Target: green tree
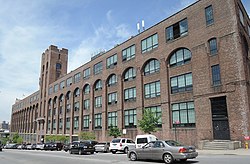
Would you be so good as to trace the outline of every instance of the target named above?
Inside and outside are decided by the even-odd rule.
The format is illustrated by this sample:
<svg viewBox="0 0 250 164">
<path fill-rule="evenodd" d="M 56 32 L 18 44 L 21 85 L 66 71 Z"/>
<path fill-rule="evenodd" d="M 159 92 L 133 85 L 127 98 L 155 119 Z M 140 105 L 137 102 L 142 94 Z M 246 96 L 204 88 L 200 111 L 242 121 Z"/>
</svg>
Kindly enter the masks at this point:
<svg viewBox="0 0 250 164">
<path fill-rule="evenodd" d="M 138 124 L 140 128 L 144 133 L 148 133 L 151 134 L 151 132 L 156 132 L 157 130 L 157 126 L 159 122 L 159 118 L 160 120 L 161 116 L 156 116 L 156 114 L 150 110 L 149 109 L 145 109 L 143 115 L 142 119 L 137 122 L 140 124 Z"/>
<path fill-rule="evenodd" d="M 18 137 L 16 141 L 17 144 L 19 144 L 23 143 L 23 139 L 20 137 Z"/>
<path fill-rule="evenodd" d="M 108 133 L 109 136 L 114 136 L 112 137 L 117 138 L 119 136 L 121 136 L 121 130 L 117 127 L 115 127 L 111 126 Z"/>
<path fill-rule="evenodd" d="M 15 133 L 14 134 L 12 138 L 13 143 L 17 143 L 17 139 L 19 138 L 19 134 L 17 132 Z"/>
<path fill-rule="evenodd" d="M 94 133 L 92 132 L 80 132 L 79 135 L 79 139 L 82 140 L 95 140 L 95 138 L 96 138 Z"/>
</svg>

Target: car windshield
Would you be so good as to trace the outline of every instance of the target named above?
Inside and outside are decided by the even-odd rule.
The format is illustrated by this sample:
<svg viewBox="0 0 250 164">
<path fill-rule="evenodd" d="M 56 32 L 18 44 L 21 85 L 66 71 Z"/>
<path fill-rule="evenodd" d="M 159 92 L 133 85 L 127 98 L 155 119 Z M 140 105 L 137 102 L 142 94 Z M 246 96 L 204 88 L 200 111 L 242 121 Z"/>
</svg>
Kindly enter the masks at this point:
<svg viewBox="0 0 250 164">
<path fill-rule="evenodd" d="M 170 146 L 183 146 L 183 145 L 175 141 L 171 140 L 167 140 L 166 142 L 165 140 L 166 144 L 168 144 Z"/>
<path fill-rule="evenodd" d="M 107 143 L 99 143 L 96 145 L 105 145 Z"/>
</svg>

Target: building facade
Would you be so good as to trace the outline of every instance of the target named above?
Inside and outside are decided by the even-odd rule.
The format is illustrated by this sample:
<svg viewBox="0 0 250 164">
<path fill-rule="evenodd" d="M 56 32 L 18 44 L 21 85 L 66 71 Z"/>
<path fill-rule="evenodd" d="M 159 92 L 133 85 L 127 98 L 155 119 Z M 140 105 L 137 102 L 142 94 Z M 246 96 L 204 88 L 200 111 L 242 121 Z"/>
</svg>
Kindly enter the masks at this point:
<svg viewBox="0 0 250 164">
<path fill-rule="evenodd" d="M 68 50 L 64 48 L 60 50 L 55 46 L 50 46 L 42 55 L 40 82 L 40 89 L 26 98 L 15 103 L 12 108 L 11 127 L 11 132 L 19 132 L 27 142 L 40 142 L 45 135 L 52 135 L 61 134 L 70 136 L 71 141 L 78 140 L 78 132 L 83 131 L 90 131 L 95 133 L 96 139 L 100 141 L 111 140 L 107 133 L 110 126 L 116 126 L 123 131 L 123 136 L 135 139 L 135 135 L 143 133 L 138 126 L 138 120 L 142 119 L 143 110 L 150 110 L 161 117 L 158 126 L 159 130 L 154 134 L 161 139 L 177 139 L 183 143 L 197 145 L 200 140 L 234 140 L 243 141 L 245 136 L 250 136 L 250 111 L 249 104 L 250 86 L 249 82 L 250 76 L 249 48 L 250 40 L 250 20 L 240 0 L 227 0 L 223 1 L 213 0 L 200 0 L 157 24 L 109 50 L 101 53 L 94 57 L 87 63 L 67 74 Z"/>
</svg>

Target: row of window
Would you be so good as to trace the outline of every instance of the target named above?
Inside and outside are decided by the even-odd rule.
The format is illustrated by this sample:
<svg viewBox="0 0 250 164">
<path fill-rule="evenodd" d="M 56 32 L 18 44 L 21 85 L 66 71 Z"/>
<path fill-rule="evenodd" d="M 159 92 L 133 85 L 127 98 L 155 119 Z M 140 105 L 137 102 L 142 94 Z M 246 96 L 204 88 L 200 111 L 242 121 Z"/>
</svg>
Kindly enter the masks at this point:
<svg viewBox="0 0 250 164">
<path fill-rule="evenodd" d="M 192 101 L 190 102 L 175 103 L 171 105 L 172 118 L 173 122 L 173 127 L 194 127 L 195 125 L 195 113 L 194 104 Z M 136 128 L 137 126 L 137 114 L 136 109 L 130 109 L 124 111 L 124 124 L 125 128 Z M 113 127 L 117 127 L 118 125 L 118 118 L 117 111 L 113 112 L 108 112 L 107 119 L 107 124 L 108 128 Z M 158 127 L 162 127 L 162 113 L 161 106 L 154 106 L 152 107 L 148 107 L 143 110 L 149 110 L 153 112 L 156 117 L 159 117 L 158 123 Z M 94 125 L 95 129 L 101 129 L 102 127 L 102 113 L 98 113 L 94 115 Z M 91 119 L 89 115 L 84 115 L 83 118 L 83 129 L 88 129 L 90 125 L 91 121 L 90 122 Z M 75 116 L 73 119 L 74 123 L 74 129 L 79 129 L 79 116 Z M 70 117 L 67 117 L 65 123 L 66 121 L 66 129 L 70 129 Z M 63 120 L 61 117 L 59 120 L 59 129 L 62 129 L 63 125 Z M 52 127 L 55 131 L 56 127 L 56 121 L 54 118 L 53 122 Z M 51 126 L 51 120 L 48 120 L 48 130 L 50 130 Z"/>
<path fill-rule="evenodd" d="M 179 22 L 176 23 L 166 28 L 166 40 L 167 42 L 188 34 L 188 22 L 187 17 Z M 184 64 L 190 61 L 191 59 L 191 53 L 188 49 L 184 49 L 173 53 L 172 57 L 170 57 L 170 66 L 175 66 Z M 144 53 L 152 50 L 158 47 L 158 35 L 157 33 L 152 35 L 141 41 L 141 52 Z M 135 58 L 135 45 L 133 45 L 123 50 L 122 51 L 122 60 L 125 61 Z M 210 6 L 206 7 L 205 10 L 206 26 L 210 25 L 214 23 L 213 8 L 211 4 Z M 152 61 L 152 63 L 151 63 L 145 67 L 144 75 L 150 74 L 152 70 L 154 73 L 155 71 L 159 71 L 159 62 Z M 114 54 L 106 59 L 106 67 L 107 69 L 112 68 L 116 65 L 117 65 L 117 54 Z M 210 53 L 213 55 L 217 53 L 217 44 L 216 39 L 210 39 L 209 42 Z M 93 68 L 93 74 L 96 75 L 102 72 L 103 68 L 103 61 L 96 63 Z M 89 78 L 91 73 L 90 68 L 88 68 L 83 71 L 83 79 L 85 79 Z M 75 83 L 79 82 L 81 78 L 81 74 L 77 73 L 74 77 L 74 81 Z M 72 83 L 72 77 L 71 77 L 66 80 L 66 85 L 67 87 L 71 85 Z M 59 87 L 57 83 L 54 87 L 54 92 L 58 92 Z M 60 84 L 60 89 L 64 88 L 65 86 L 64 82 L 63 80 Z M 53 93 L 53 88 L 49 88 L 49 94 Z M 241 13 L 242 17 L 243 19 L 243 13 L 242 15 Z M 151 66 L 154 65 L 153 67 Z M 130 78 L 125 78 L 128 79 Z"/>
<path fill-rule="evenodd" d="M 173 77 L 170 78 L 170 82 L 171 94 L 189 91 L 193 90 L 193 82 L 192 73 L 185 73 L 187 74 L 180 75 Z M 152 98 L 160 96 L 161 92 L 160 85 L 160 81 L 156 81 L 144 85 L 144 98 Z M 211 67 L 212 81 L 212 85 L 215 86 L 220 85 L 221 83 L 220 66 L 218 65 L 214 65 Z M 135 101 L 136 99 L 136 87 L 131 87 L 133 88 L 128 88 L 124 90 L 124 101 Z M 107 98 L 108 104 L 113 104 L 117 103 L 117 92 L 113 92 L 108 94 Z M 94 101 L 95 105 L 93 105 L 97 108 L 103 107 L 102 106 L 102 96 L 97 96 Z M 83 101 L 83 106 L 84 104 L 84 109 L 89 109 L 90 105 L 90 100 L 88 99 Z M 85 94 L 89 94 L 90 92 L 90 85 L 88 84 L 84 87 L 83 92 Z M 79 102 L 75 102 L 74 107 L 75 111 L 79 110 Z M 80 92 L 79 88 L 74 92 L 75 96 L 79 96 Z M 70 95 L 70 91 L 66 96 L 67 100 L 69 100 Z M 69 113 L 70 110 L 70 104 L 67 104 L 67 109 Z M 49 103 L 50 107 L 52 105 L 52 101 L 50 99 Z M 64 97 L 60 96 L 60 101 L 62 101 Z M 98 88 L 102 88 L 100 84 L 98 84 Z"/>
</svg>

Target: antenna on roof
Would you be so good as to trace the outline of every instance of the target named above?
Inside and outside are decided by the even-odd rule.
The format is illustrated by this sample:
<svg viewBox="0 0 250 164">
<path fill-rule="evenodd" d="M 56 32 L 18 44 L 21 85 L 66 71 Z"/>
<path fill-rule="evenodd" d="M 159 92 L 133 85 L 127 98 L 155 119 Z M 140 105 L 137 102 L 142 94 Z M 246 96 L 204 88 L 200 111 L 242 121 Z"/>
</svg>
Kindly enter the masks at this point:
<svg viewBox="0 0 250 164">
<path fill-rule="evenodd" d="M 142 26 L 143 32 L 145 29 L 145 25 L 144 27 L 145 23 L 144 25 L 144 20 L 142 20 Z"/>
<path fill-rule="evenodd" d="M 138 33 L 140 33 L 140 23 L 138 21 L 137 26 Z"/>
</svg>

